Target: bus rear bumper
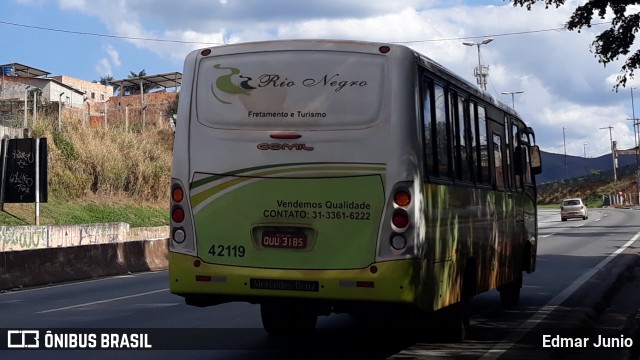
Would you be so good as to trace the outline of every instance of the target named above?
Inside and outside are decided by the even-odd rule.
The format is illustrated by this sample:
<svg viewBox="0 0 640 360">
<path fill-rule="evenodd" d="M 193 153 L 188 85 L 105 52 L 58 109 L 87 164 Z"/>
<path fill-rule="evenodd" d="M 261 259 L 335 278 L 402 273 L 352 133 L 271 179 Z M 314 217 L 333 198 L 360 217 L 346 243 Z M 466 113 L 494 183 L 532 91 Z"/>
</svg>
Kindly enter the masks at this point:
<svg viewBox="0 0 640 360">
<path fill-rule="evenodd" d="M 170 292 L 185 297 L 187 304 L 197 306 L 208 306 L 233 301 L 256 303 L 268 301 L 290 299 L 307 300 L 326 304 L 360 302 L 386 303 L 404 305 L 418 305 L 419 301 L 418 296 L 419 292 L 415 282 L 419 277 L 419 261 L 410 259 L 380 262 L 361 269 L 322 270 L 294 269 L 271 269 L 208 264 L 193 256 L 169 252 L 169 264 Z"/>
</svg>

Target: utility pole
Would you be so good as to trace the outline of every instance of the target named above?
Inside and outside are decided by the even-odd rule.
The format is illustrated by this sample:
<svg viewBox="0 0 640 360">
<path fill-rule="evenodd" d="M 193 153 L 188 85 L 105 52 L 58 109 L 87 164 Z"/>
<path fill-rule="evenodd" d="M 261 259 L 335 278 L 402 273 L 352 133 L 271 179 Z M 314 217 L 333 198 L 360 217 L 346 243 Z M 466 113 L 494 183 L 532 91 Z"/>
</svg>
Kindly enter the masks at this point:
<svg viewBox="0 0 640 360">
<path fill-rule="evenodd" d="M 611 130 L 615 127 L 611 126 L 607 126 L 609 127 L 603 127 L 599 129 L 609 129 L 611 146 L 612 156 L 613 167 L 614 181 L 617 181 L 616 159 L 615 152 L 614 143 L 612 139 L 612 134 Z"/>
<path fill-rule="evenodd" d="M 636 149 L 635 147 L 636 163 L 636 177 L 638 197 L 638 204 L 640 204 L 640 152 L 638 138 L 638 128 L 640 127 L 640 123 L 638 121 L 635 116 L 635 111 L 633 91 L 636 87 L 631 87 L 632 114 L 633 127 L 634 131 L 634 138 Z"/>
<path fill-rule="evenodd" d="M 568 173 L 567 160 L 566 143 L 565 132 L 565 128 L 563 125 L 563 137 L 564 153 L 565 171 L 565 179 L 568 179 Z"/>
<path fill-rule="evenodd" d="M 26 129 L 28 128 L 27 108 L 28 98 L 28 89 L 30 88 L 30 84 L 25 87 L 24 106 L 24 115 L 23 128 Z"/>
<path fill-rule="evenodd" d="M 587 142 L 584 142 L 583 147 L 584 145 L 584 151 L 585 169 L 585 176 L 588 176 L 588 165 L 587 156 L 586 152 Z"/>
<path fill-rule="evenodd" d="M 63 92 L 59 94 L 59 96 L 58 119 L 58 131 L 61 131 L 61 124 L 62 106 L 62 97 L 64 94 L 64 92 Z"/>
</svg>

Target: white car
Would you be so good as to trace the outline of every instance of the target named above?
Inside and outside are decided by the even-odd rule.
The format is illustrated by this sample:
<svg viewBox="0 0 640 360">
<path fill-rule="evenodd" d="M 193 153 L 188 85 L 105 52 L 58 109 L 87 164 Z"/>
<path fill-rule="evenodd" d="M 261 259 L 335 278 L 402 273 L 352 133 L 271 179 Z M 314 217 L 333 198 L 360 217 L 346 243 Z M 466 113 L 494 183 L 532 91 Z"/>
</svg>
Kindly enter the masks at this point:
<svg viewBox="0 0 640 360">
<path fill-rule="evenodd" d="M 581 198 L 570 198 L 563 200 L 560 207 L 561 211 L 561 220 L 565 221 L 570 218 L 581 218 L 584 220 L 588 219 L 588 210 L 586 206 L 583 202 Z"/>
</svg>

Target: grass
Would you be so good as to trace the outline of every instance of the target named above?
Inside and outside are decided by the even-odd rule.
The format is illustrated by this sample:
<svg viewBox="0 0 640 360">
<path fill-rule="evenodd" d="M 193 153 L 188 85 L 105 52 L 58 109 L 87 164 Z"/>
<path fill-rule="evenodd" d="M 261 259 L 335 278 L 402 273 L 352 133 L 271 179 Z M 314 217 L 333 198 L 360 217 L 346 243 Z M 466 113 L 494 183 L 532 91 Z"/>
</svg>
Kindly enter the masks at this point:
<svg viewBox="0 0 640 360">
<path fill-rule="evenodd" d="M 40 225 L 83 224 L 91 223 L 126 222 L 132 227 L 155 226 L 168 225 L 169 215 L 168 206 L 164 208 L 158 204 L 143 205 L 125 202 L 113 203 L 106 202 L 102 203 L 85 203 L 79 200 L 73 201 L 52 198 L 49 202 L 40 204 Z M 4 211 L 0 213 L 0 224 L 7 226 L 20 225 L 35 225 L 35 204 L 4 204 Z"/>
</svg>

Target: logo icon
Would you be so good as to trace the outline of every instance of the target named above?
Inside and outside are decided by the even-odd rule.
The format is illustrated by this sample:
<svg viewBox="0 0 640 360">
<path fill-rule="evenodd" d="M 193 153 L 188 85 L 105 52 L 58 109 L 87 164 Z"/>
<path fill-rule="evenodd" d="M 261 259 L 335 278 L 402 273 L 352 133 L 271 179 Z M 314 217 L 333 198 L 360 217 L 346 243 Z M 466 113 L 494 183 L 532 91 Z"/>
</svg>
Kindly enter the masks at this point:
<svg viewBox="0 0 640 360">
<path fill-rule="evenodd" d="M 211 86 L 212 93 L 215 99 L 224 104 L 233 104 L 229 101 L 223 99 L 222 93 L 233 95 L 250 95 L 252 90 L 256 87 L 251 86 L 249 82 L 253 79 L 250 77 L 240 75 L 240 71 L 238 68 L 230 67 L 224 67 L 219 64 L 212 66 L 218 70 L 225 70 L 229 73 L 219 76 Z"/>
<path fill-rule="evenodd" d="M 39 330 L 8 330 L 7 348 L 39 348 Z"/>
</svg>

